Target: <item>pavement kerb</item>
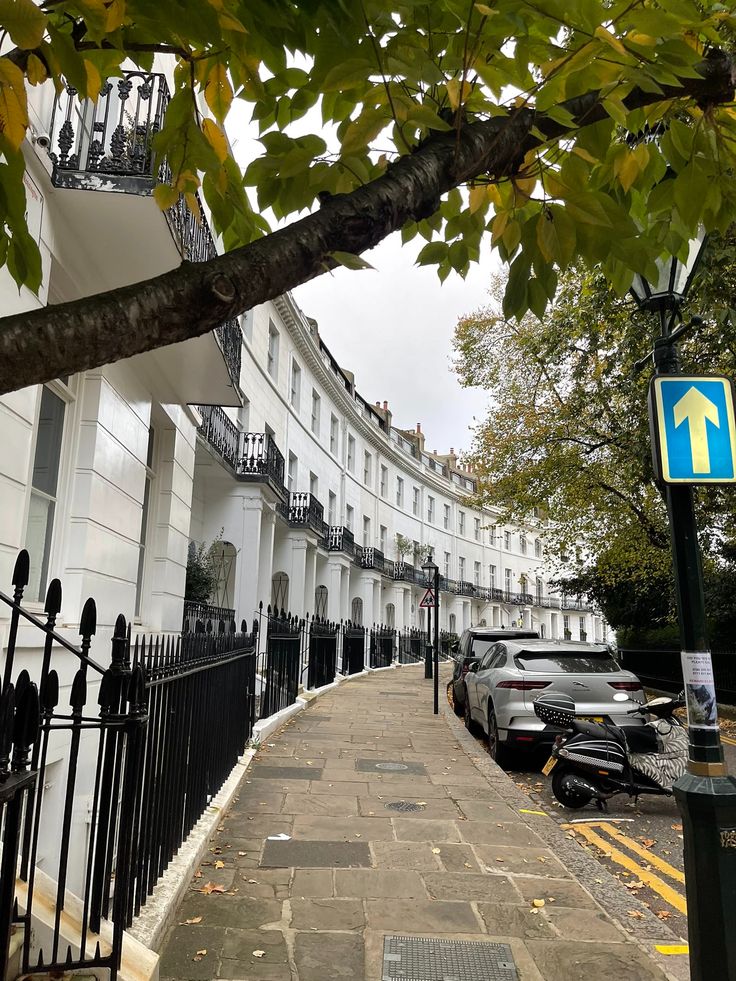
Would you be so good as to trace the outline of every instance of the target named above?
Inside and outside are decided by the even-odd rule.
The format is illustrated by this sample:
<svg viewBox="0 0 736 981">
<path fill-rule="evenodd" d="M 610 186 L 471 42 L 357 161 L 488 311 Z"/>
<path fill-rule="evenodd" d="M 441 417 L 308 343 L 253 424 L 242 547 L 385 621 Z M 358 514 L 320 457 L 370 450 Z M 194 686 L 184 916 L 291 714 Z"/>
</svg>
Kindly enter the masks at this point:
<svg viewBox="0 0 736 981">
<path fill-rule="evenodd" d="M 619 926 L 627 940 L 635 943 L 662 970 L 669 981 L 690 981 L 688 957 L 681 955 L 673 957 L 660 954 L 654 949 L 655 945 L 681 945 L 683 941 L 634 896 L 625 895 L 627 907 L 641 912 L 642 916 L 625 923 L 611 908 L 608 901 L 613 894 L 621 902 L 623 887 L 613 875 L 549 816 L 519 814 L 527 826 L 542 838 L 578 883 Z M 444 702 L 440 707 L 440 712 L 463 750 L 475 767 L 504 797 L 505 802 L 521 810 L 533 803 L 525 792 L 517 787 L 512 777 L 502 769 L 487 755 L 480 755 L 477 741 L 466 729 L 462 722 Z"/>
<path fill-rule="evenodd" d="M 322 695 L 330 692 L 341 685 L 369 673 L 368 670 L 353 675 L 337 676 L 334 682 L 318 689 L 301 693 L 294 704 L 268 718 L 255 723 L 252 738 L 253 748 L 248 748 L 238 761 L 218 793 L 207 808 L 155 887 L 153 892 L 127 932 L 151 950 L 158 950 L 164 937 L 174 921 L 178 908 L 195 872 L 205 857 L 212 837 L 245 778 L 257 751 L 256 747 Z"/>
</svg>

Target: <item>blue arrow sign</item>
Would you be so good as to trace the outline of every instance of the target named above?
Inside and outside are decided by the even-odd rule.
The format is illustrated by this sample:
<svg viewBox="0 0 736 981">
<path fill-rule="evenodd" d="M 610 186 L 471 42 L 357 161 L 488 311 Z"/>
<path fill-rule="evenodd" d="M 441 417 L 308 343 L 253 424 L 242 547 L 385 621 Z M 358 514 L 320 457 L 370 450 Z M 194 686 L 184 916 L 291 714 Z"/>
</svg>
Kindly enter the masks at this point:
<svg viewBox="0 0 736 981">
<path fill-rule="evenodd" d="M 663 481 L 670 483 L 689 483 L 736 482 L 736 422 L 732 383 L 729 379 L 722 377 L 657 376 L 652 381 L 650 389 L 650 417 L 653 432 L 655 469 Z"/>
</svg>

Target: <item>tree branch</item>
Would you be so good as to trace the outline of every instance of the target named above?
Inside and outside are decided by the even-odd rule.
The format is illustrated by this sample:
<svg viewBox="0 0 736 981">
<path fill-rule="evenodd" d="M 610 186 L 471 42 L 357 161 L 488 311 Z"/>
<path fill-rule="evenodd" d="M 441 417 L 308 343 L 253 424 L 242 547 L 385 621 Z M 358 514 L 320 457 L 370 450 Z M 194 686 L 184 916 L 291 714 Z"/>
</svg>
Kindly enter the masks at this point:
<svg viewBox="0 0 736 981">
<path fill-rule="evenodd" d="M 458 142 L 456 132 L 432 134 L 414 153 L 403 156 L 379 178 L 348 194 L 332 196 L 318 211 L 259 240 L 203 263 L 183 263 L 179 268 L 140 283 L 62 304 L 0 319 L 0 392 L 6 392 L 122 359 L 203 334 L 246 311 L 328 271 L 337 264 L 329 257 L 334 250 L 360 255 L 412 220 L 417 221 L 436 213 L 442 195 L 464 181 L 489 173 L 497 178 L 515 174 L 526 152 L 544 141 L 557 139 L 607 116 L 596 91 L 562 104 L 576 122 L 569 128 L 529 109 L 512 110 L 508 116 L 464 124 Z M 714 52 L 700 65 L 701 79 L 684 79 L 681 87 L 669 86 L 662 95 L 634 89 L 625 101 L 629 109 L 675 98 L 690 98 L 705 106 L 733 100 L 736 62 L 724 52 Z"/>
</svg>

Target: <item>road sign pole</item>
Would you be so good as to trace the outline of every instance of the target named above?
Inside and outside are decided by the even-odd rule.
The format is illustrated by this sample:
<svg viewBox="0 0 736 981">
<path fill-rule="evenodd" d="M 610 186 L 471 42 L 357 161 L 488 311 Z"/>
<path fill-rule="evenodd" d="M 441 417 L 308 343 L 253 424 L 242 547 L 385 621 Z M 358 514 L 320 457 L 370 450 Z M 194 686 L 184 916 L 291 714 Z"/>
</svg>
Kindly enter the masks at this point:
<svg viewBox="0 0 736 981">
<path fill-rule="evenodd" d="M 432 679 L 433 675 L 432 668 L 431 630 L 432 612 L 432 606 L 426 606 L 427 616 L 427 632 L 425 648 L 425 679 Z"/>
<path fill-rule="evenodd" d="M 712 682 L 712 664 L 707 636 L 701 555 L 697 535 L 693 489 L 691 484 L 664 484 L 669 521 L 689 727 L 689 772 L 677 781 L 674 791 L 682 816 L 683 828 L 691 981 L 736 980 L 736 780 L 726 774 L 716 717 L 704 721 L 716 724 L 704 725 L 703 705 L 709 705 L 715 713 L 715 694 Z M 669 338 L 661 338 L 655 349 L 655 360 L 660 374 L 678 375 L 676 352 Z"/>
<path fill-rule="evenodd" d="M 438 716 L 439 710 L 439 569 L 435 567 L 434 576 L 434 678 L 434 714 Z"/>
</svg>

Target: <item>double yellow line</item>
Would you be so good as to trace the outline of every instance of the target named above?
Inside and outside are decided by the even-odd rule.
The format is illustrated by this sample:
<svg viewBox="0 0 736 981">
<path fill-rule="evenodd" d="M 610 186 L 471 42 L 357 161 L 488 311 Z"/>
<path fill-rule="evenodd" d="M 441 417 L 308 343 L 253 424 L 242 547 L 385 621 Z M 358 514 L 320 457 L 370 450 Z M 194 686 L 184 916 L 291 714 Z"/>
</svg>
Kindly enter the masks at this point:
<svg viewBox="0 0 736 981">
<path fill-rule="evenodd" d="M 683 886 L 685 881 L 684 873 L 638 842 L 625 834 L 608 822 L 598 822 L 566 824 L 561 827 L 579 834 L 613 861 L 634 874 L 662 898 L 667 903 L 683 914 L 687 914 L 686 898 L 662 878 L 650 870 L 643 868 L 642 865 L 615 845 L 619 845 L 645 860 L 647 864 Z M 598 832 L 603 832 L 613 843 L 601 836 Z"/>
</svg>

